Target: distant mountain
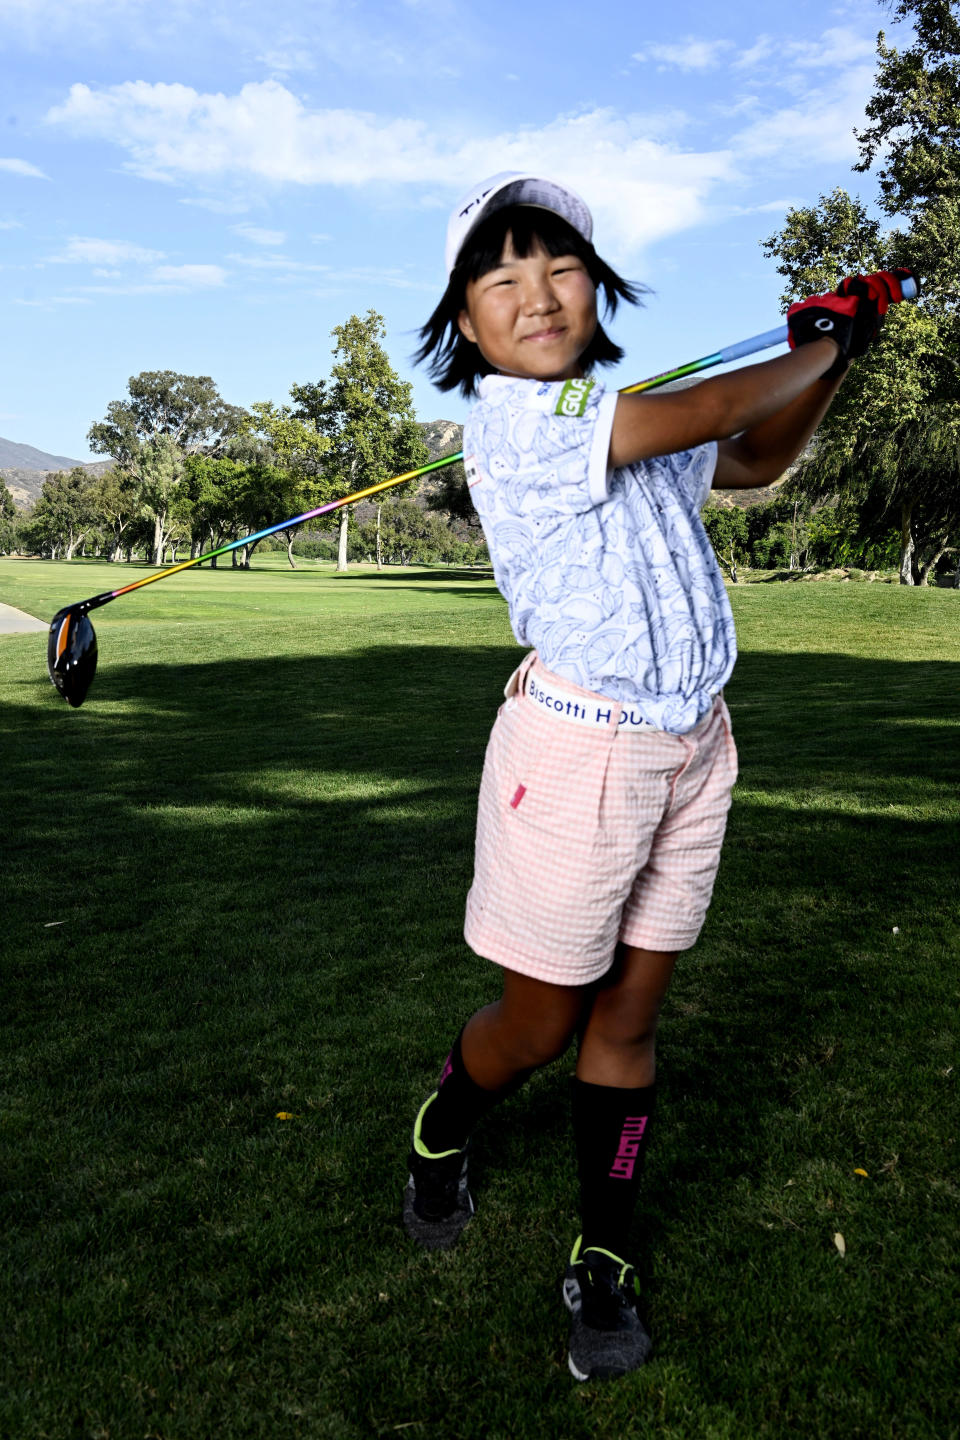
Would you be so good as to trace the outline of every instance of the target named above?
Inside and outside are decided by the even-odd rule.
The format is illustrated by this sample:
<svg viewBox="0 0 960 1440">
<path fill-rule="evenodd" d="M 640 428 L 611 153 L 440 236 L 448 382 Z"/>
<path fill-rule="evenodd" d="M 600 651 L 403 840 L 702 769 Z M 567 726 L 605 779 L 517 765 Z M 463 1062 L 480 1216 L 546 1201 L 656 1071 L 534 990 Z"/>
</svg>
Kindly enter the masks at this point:
<svg viewBox="0 0 960 1440">
<path fill-rule="evenodd" d="M 49 475 L 73 468 L 77 462 L 67 462 L 50 470 L 41 470 L 14 467 L 0 468 L 0 478 L 6 485 L 18 507 L 24 509 L 31 507 L 39 496 L 45 481 Z M 89 463 L 81 466 L 88 474 L 99 475 L 110 469 L 114 461 L 109 460 Z"/>
<path fill-rule="evenodd" d="M 0 437 L 0 469 L 11 469 L 53 472 L 61 470 L 68 470 L 83 463 L 71 458 L 43 452 L 31 446 L 10 441 Z"/>
</svg>

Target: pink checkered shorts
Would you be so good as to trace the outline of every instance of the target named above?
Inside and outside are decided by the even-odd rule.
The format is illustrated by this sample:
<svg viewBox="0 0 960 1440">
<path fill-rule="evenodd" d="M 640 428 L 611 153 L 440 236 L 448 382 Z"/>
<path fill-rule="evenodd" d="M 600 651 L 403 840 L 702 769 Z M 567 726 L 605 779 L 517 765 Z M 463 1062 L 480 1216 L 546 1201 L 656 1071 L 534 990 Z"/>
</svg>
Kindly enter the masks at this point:
<svg viewBox="0 0 960 1440">
<path fill-rule="evenodd" d="M 475 952 L 505 967 L 554 984 L 581 986 L 600 978 L 612 964 L 617 943 L 668 952 L 689 948 L 699 936 L 713 891 L 738 763 L 728 710 L 721 696 L 692 732 L 679 736 L 658 730 L 618 731 L 616 702 L 610 728 L 584 731 L 550 714 L 521 692 L 501 706 L 488 743 L 479 798 L 474 879 L 467 901 L 464 937 Z M 546 685 L 558 679 L 532 659 L 533 674 Z M 580 688 L 563 679 L 567 692 Z"/>
</svg>

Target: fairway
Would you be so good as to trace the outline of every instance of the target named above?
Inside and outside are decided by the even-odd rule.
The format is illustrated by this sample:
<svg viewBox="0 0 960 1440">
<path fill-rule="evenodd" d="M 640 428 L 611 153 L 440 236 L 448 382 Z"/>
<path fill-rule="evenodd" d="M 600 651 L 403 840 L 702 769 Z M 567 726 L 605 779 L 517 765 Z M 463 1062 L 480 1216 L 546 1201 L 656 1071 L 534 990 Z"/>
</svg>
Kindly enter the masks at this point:
<svg viewBox="0 0 960 1440">
<path fill-rule="evenodd" d="M 100 667 L 83 708 L 71 711 L 47 680 L 44 635 L 0 635 L 3 796 L 0 1159 L 3 1181 L 0 1436 L 18 1440 L 371 1440 L 573 1440 L 654 1435 L 668 1439 L 948 1440 L 959 1435 L 958 1004 L 960 997 L 960 592 L 862 584 L 755 584 L 731 589 L 742 654 L 728 692 L 742 764 L 714 903 L 701 942 L 680 961 L 660 1032 L 660 1111 L 634 1234 L 655 1355 L 647 1368 L 609 1386 L 570 1380 L 559 1278 L 576 1230 L 576 1189 L 568 1110 L 569 1057 L 539 1073 L 476 1136 L 476 1218 L 451 1254 L 417 1252 L 398 1224 L 410 1124 L 460 1023 L 498 990 L 496 968 L 467 951 L 461 932 L 483 746 L 518 651 L 489 571 L 302 567 L 257 554 L 253 571 L 193 569 L 97 611 Z M 139 567 L 0 559 L 0 600 L 38 616 L 151 572 Z"/>
</svg>

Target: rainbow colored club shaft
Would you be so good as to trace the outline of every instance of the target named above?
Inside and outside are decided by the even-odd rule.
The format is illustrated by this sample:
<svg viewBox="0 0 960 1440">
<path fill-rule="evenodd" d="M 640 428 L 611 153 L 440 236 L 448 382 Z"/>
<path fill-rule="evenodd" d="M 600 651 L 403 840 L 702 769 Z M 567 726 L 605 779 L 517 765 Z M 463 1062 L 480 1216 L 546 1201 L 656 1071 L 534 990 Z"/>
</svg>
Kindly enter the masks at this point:
<svg viewBox="0 0 960 1440">
<path fill-rule="evenodd" d="M 419 467 L 243 537 L 197 557 L 160 570 L 151 575 L 109 592 L 105 592 L 81 603 L 76 609 L 84 614 L 120 596 L 221 555 L 334 511 L 346 505 L 356 503 L 399 485 L 450 465 L 464 458 L 461 450 Z M 619 392 L 625 394 L 640 393 L 716 366 L 733 361 L 786 342 L 788 334 L 786 325 L 736 343 L 714 353 L 624 388 Z"/>
</svg>

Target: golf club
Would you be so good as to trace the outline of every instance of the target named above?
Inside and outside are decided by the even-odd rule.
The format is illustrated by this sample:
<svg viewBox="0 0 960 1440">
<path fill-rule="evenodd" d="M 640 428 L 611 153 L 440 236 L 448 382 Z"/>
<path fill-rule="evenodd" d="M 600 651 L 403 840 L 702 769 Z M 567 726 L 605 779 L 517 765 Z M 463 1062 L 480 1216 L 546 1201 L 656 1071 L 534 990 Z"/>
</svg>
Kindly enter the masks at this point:
<svg viewBox="0 0 960 1440">
<path fill-rule="evenodd" d="M 89 613 L 132 591 L 221 555 L 311 520 L 462 460 L 464 453 L 460 450 L 399 475 L 237 539 L 197 557 L 163 569 L 132 583 L 62 608 L 50 622 L 47 657 L 50 679 L 63 698 L 75 709 L 82 704 L 95 675 L 97 663 L 97 642 Z M 735 343 L 711 354 L 622 389 L 623 394 L 640 393 L 785 343 L 788 339 L 788 326 L 783 326 Z M 902 283 L 903 298 L 914 299 L 918 292 L 915 281 L 906 278 Z"/>
</svg>

